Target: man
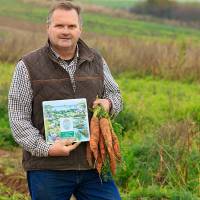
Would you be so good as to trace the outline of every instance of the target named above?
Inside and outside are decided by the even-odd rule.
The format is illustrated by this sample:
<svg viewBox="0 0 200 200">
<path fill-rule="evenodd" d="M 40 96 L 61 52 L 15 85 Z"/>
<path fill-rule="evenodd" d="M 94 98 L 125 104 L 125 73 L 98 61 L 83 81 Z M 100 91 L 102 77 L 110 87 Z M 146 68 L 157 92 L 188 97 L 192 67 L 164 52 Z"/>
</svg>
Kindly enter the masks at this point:
<svg viewBox="0 0 200 200">
<path fill-rule="evenodd" d="M 42 101 L 65 99 L 82 98 L 86 98 L 89 109 L 90 108 L 100 104 L 109 112 L 115 115 L 120 111 L 122 102 L 119 89 L 112 77 L 105 61 L 96 51 L 88 47 L 80 38 L 82 30 L 80 11 L 79 7 L 69 2 L 59 2 L 49 12 L 47 23 L 48 42 L 45 46 L 22 57 L 18 63 L 15 70 L 9 94 L 9 114 L 10 122 L 14 138 L 23 148 L 23 166 L 27 173 L 28 184 L 31 196 L 33 200 L 68 200 L 73 193 L 78 200 L 116 200 L 120 199 L 119 193 L 113 181 L 114 180 L 105 181 L 100 178 L 96 170 L 89 167 L 86 157 L 86 148 L 87 142 L 75 143 L 72 139 L 64 140 L 58 140 L 52 145 L 46 144 L 45 139 L 42 106 Z M 91 113 L 89 113 L 89 120 L 91 117 Z M 99 99 L 95 100 L 98 94 Z"/>
</svg>

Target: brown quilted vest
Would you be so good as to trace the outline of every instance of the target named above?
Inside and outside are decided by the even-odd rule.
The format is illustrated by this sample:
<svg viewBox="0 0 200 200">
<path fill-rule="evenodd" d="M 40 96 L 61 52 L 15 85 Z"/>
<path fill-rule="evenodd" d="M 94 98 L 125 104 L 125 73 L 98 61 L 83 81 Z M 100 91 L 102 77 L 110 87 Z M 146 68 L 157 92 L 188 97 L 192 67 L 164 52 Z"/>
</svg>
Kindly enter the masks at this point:
<svg viewBox="0 0 200 200">
<path fill-rule="evenodd" d="M 22 58 L 28 70 L 31 82 L 33 92 L 32 111 L 32 120 L 33 126 L 39 130 L 41 135 L 45 138 L 44 125 L 43 119 L 42 104 L 43 101 L 79 98 L 86 98 L 87 100 L 88 108 L 91 108 L 96 96 L 102 97 L 103 89 L 103 75 L 102 58 L 96 51 L 90 48 L 81 40 L 78 41 L 79 50 L 79 54 L 76 71 L 74 76 L 76 84 L 76 90 L 74 93 L 69 75 L 58 63 L 53 57 L 48 44 L 42 48 L 30 53 Z M 43 169 L 56 170 L 79 170 L 90 169 L 86 159 L 86 146 L 87 142 L 82 142 L 79 147 L 72 151 L 69 156 L 63 157 L 64 156 L 56 157 L 39 157 L 33 156 L 28 152 L 24 150 L 23 153 L 23 166 L 25 170 L 39 170 Z M 91 114 L 89 111 L 89 119 L 91 119 Z"/>
</svg>

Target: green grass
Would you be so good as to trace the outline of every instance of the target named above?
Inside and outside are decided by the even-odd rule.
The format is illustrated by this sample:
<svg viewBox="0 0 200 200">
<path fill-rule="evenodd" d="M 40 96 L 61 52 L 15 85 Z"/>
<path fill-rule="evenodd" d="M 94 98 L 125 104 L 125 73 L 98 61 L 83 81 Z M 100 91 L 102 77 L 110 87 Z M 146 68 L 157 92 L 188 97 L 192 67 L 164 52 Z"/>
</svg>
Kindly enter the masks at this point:
<svg viewBox="0 0 200 200">
<path fill-rule="evenodd" d="M 28 197 L 17 192 L 13 192 L 12 190 L 8 188 L 4 185 L 1 183 L 0 184 L 0 200 L 30 200 L 30 198 L 28 198 Z"/>
<path fill-rule="evenodd" d="M 33 4 L 25 3 L 19 0 L 0 0 L 0 5 L 1 3 L 0 10 L 0 15 L 2 16 L 11 17 L 17 19 L 28 20 L 32 22 L 40 23 L 44 23 L 46 20 L 45 15 L 46 17 L 48 12 L 47 8 L 41 7 L 42 6 L 37 6 Z"/>
<path fill-rule="evenodd" d="M 153 39 L 157 40 L 159 39 L 164 40 L 168 39 L 173 40 L 186 40 L 198 42 L 200 37 L 200 32 L 197 30 L 189 28 L 183 28 L 170 25 L 166 25 L 157 23 L 126 19 L 118 17 L 113 17 L 100 14 L 88 13 L 84 13 L 84 27 L 85 31 L 89 32 L 93 32 L 106 35 L 115 36 L 129 37 L 141 39 L 141 38 L 146 39 Z M 33 4 L 24 3 L 18 0 L 0 0 L 1 5 L 0 10 L 0 16 L 13 17 L 11 18 L 26 20 L 37 23 L 45 23 L 46 18 L 48 10 L 44 7 L 40 7 Z"/>
<path fill-rule="evenodd" d="M 168 25 L 155 23 L 153 22 L 148 22 L 136 20 L 129 20 L 129 19 L 113 17 L 99 14 L 87 13 L 84 16 L 85 30 L 89 32 L 91 31 L 93 32 L 100 33 L 105 35 L 118 36 L 126 37 L 126 36 L 139 39 L 141 38 L 146 39 L 164 39 L 182 40 L 184 39 L 189 40 L 193 40 L 198 41 L 200 37 L 200 32 L 194 29 L 184 28 Z"/>
<path fill-rule="evenodd" d="M 11 78 L 14 66 L 14 65 L 4 63 L 0 63 L 0 147 L 3 147 L 7 149 L 12 148 L 10 147 L 16 146 L 16 144 L 12 138 L 11 133 L 9 126 L 8 119 L 7 100 L 8 92 L 10 85 Z"/>
<path fill-rule="evenodd" d="M 112 8 L 120 8 L 118 9 L 125 8 L 125 9 L 128 8 L 132 7 L 137 3 L 142 1 L 140 0 L 108 0 L 110 1 L 106 0 L 78 0 L 80 2 L 90 4 L 98 5 L 107 7 Z M 177 0 L 177 2 L 182 3 L 200 2 L 199 0 Z"/>
<path fill-rule="evenodd" d="M 181 120 L 187 118 L 191 113 L 194 107 L 198 107 L 200 100 L 200 89 L 199 84 L 195 84 L 183 83 L 176 81 L 156 80 L 151 77 L 142 78 L 132 78 L 126 75 L 122 75 L 119 81 L 124 99 L 129 109 L 131 109 L 138 113 L 141 117 L 148 119 L 151 123 L 148 125 L 157 127 L 170 120 Z M 142 121 L 141 126 L 144 125 Z"/>
<path fill-rule="evenodd" d="M 4 84 L 8 84 L 10 82 L 11 76 L 13 72 L 14 66 L 14 64 L 0 63 L 0 85 L 2 86 Z"/>
<path fill-rule="evenodd" d="M 171 199 L 196 199 L 191 195 L 198 196 L 197 179 L 200 173 L 200 162 L 197 138 L 194 138 L 194 143 L 191 148 L 191 152 L 185 153 L 182 161 L 177 163 L 180 169 L 184 169 L 184 165 L 188 166 L 188 179 L 186 184 L 182 184 L 181 173 L 177 173 L 176 166 L 172 165 L 173 161 L 179 153 L 179 149 L 166 143 L 166 152 L 169 152 L 170 158 L 165 155 L 164 159 L 170 161 L 169 170 L 165 171 L 166 184 L 163 188 L 155 180 L 155 175 L 159 166 L 158 143 L 158 136 L 161 132 L 161 127 L 170 132 L 169 127 L 176 131 L 177 125 L 189 119 L 195 126 L 194 130 L 190 127 L 195 134 L 200 128 L 200 88 L 198 83 L 188 83 L 158 79 L 148 76 L 141 78 L 137 76 L 129 74 L 121 74 L 117 79 L 123 95 L 125 107 L 124 110 L 117 119 L 125 128 L 124 134 L 121 138 L 123 156 L 125 162 L 119 170 L 115 178 L 125 199 L 140 197 L 147 200 L 153 199 L 160 199 L 161 196 L 171 197 Z M 84 18 L 84 26 L 86 31 L 117 37 L 121 36 L 126 37 L 126 36 L 139 39 L 158 40 L 169 40 L 180 41 L 185 40 L 199 42 L 200 34 L 198 30 L 148 22 L 120 18 L 91 13 L 85 13 Z M 14 65 L 10 64 L 0 63 L 0 147 L 8 148 L 14 145 L 9 128 L 7 110 L 7 96 Z M 18 0 L 0 0 L 1 5 L 0 10 L 0 16 L 7 16 L 12 18 L 25 20 L 36 23 L 44 23 L 47 13 L 47 8 L 29 4 L 25 4 Z M 11 199 L 15 200 L 20 199 L 16 195 L 8 197 L 6 191 L 7 189 L 0 186 L 0 199 Z M 175 191 L 182 191 L 178 197 Z"/>
<path fill-rule="evenodd" d="M 123 74 L 117 80 L 123 95 L 125 107 L 125 111 L 117 118 L 118 122 L 125 126 L 126 130 L 121 140 L 121 145 L 123 154 L 124 162 L 118 171 L 116 178 L 117 183 L 120 187 L 124 195 L 124 199 L 136 199 L 142 197 L 149 200 L 165 198 L 170 199 L 183 199 L 192 200 L 197 199 L 199 183 L 198 177 L 200 172 L 200 159 L 198 147 L 199 135 L 197 131 L 200 127 L 200 116 L 199 112 L 200 90 L 199 84 L 195 83 L 183 83 L 175 81 L 169 81 L 157 79 L 150 77 L 139 78 L 139 77 Z M 160 163 L 159 150 L 162 146 L 164 150 L 163 157 L 165 165 L 163 167 L 163 175 L 167 182 L 163 185 L 156 180 L 155 176 L 158 172 Z M 195 136 L 189 136 L 192 138 L 191 149 L 187 151 L 187 145 L 183 141 L 188 139 L 177 139 L 176 143 L 172 145 L 171 143 L 176 134 L 182 135 L 187 133 L 191 134 L 191 129 Z M 188 177 L 185 184 L 181 182 L 185 178 L 181 172 L 187 167 Z M 182 147 L 180 142 L 183 142 Z M 185 128 L 179 128 L 186 126 Z"/>
<path fill-rule="evenodd" d="M 200 159 L 196 144 L 196 138 L 193 138 L 194 145 L 191 147 L 191 151 L 185 154 L 181 162 L 175 162 L 181 170 L 187 163 L 188 169 L 188 179 L 186 185 L 181 183 L 182 178 L 180 173 L 176 173 L 176 166 L 172 165 L 173 161 L 180 152 L 177 146 L 171 146 L 167 143 L 163 147 L 171 156 L 163 155 L 169 165 L 170 173 L 166 169 L 166 178 L 167 182 L 164 188 L 159 185 L 154 179 L 159 166 L 158 145 L 158 136 L 160 132 L 160 128 L 164 126 L 166 131 L 168 128 L 167 124 L 171 125 L 173 130 L 178 127 L 173 125 L 189 119 L 195 124 L 196 128 L 200 127 L 200 116 L 199 112 L 200 108 L 199 104 L 200 100 L 200 88 L 198 83 L 187 83 L 155 79 L 149 76 L 141 78 L 128 74 L 122 74 L 116 79 L 120 87 L 124 101 L 125 106 L 124 110 L 117 119 L 126 129 L 123 136 L 120 136 L 121 140 L 124 162 L 119 169 L 115 178 L 122 194 L 123 199 L 144 197 L 149 200 L 153 198 L 159 199 L 162 197 L 171 197 L 168 199 L 195 199 L 198 194 L 197 187 L 198 183 L 197 181 L 200 165 Z M 1 99 L 6 99 L 9 83 L 14 65 L 0 64 L 0 83 L 4 85 L 4 91 L 1 95 Z M 0 137 L 1 142 L 0 146 L 6 146 L 3 144 L 5 141 L 7 148 L 13 144 L 11 138 L 1 132 Z M 6 109 L 1 113 L 1 117 L 4 121 L 0 120 L 0 127 L 2 127 L 2 123 L 6 123 L 4 130 L 9 130 L 9 128 Z M 7 101 L 2 101 L 1 108 L 7 108 Z M 183 191 L 177 193 L 175 191 Z M 13 198 L 13 200 L 18 198 Z"/>
<path fill-rule="evenodd" d="M 1 71 L 0 76 L 0 102 L 3 103 L 1 102 L 5 103 L 7 100 L 7 91 L 10 85 L 11 75 L 13 71 L 14 65 L 10 64 L 2 63 L 0 63 L 0 73 Z"/>
<path fill-rule="evenodd" d="M 2 106 L 2 102 L 4 104 L 7 100 L 7 92 L 10 85 L 11 76 L 13 71 L 14 65 L 3 63 L 5 64 L 0 63 L 0 103 L 1 103 L 0 107 Z M 0 127 L 3 128 L 1 125 Z M 1 122 L 1 118 L 0 120 Z"/>
<path fill-rule="evenodd" d="M 113 9 L 118 8 L 118 9 L 121 8 L 128 8 L 133 6 L 138 0 L 108 0 L 110 1 L 106 0 L 82 0 L 79 2 L 84 3 L 98 5 L 107 7 L 111 8 L 115 8 Z"/>
</svg>

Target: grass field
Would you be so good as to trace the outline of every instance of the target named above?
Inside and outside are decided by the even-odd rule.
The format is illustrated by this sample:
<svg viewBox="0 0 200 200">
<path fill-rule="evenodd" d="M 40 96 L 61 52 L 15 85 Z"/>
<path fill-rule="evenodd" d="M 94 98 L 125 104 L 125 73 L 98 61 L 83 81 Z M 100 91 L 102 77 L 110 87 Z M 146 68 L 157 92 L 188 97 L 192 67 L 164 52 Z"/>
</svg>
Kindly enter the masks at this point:
<svg viewBox="0 0 200 200">
<path fill-rule="evenodd" d="M 133 6 L 137 3 L 145 0 L 108 0 L 110 1 L 106 0 L 81 0 L 81 1 L 79 0 L 80 2 L 85 3 L 97 5 L 113 8 L 129 8 Z M 176 0 L 177 2 L 182 3 L 187 3 L 200 2 L 199 0 Z"/>
<path fill-rule="evenodd" d="M 198 195 L 198 189 L 199 181 L 198 179 L 200 159 L 197 140 L 199 136 L 200 118 L 199 112 L 200 90 L 199 84 L 192 83 L 192 84 L 183 83 L 176 81 L 170 81 L 152 78 L 151 76 L 141 78 L 128 74 L 123 74 L 116 79 L 121 89 L 125 107 L 124 110 L 116 120 L 123 125 L 125 129 L 124 135 L 121 138 L 122 149 L 124 161 L 115 178 L 120 188 L 124 200 L 127 200 L 129 196 L 138 198 L 145 194 L 147 199 L 151 196 L 156 197 L 162 196 L 171 198 L 175 194 L 184 197 L 183 199 L 192 200 Z M 13 68 L 14 65 L 0 64 L 0 75 L 1 85 L 4 91 L 0 100 L 4 99 L 0 106 L 6 110 L 6 96 Z M 163 185 L 155 178 L 155 174 L 158 173 L 160 160 L 158 155 L 160 145 L 167 153 L 162 155 L 167 166 L 163 167 L 164 173 L 167 177 L 166 183 Z M 0 127 L 8 127 L 7 113 L 1 114 Z M 191 146 L 189 151 L 184 139 L 180 144 L 179 138 L 186 134 L 190 139 Z M 188 177 L 184 184 L 180 181 L 185 178 L 181 172 L 185 170 L 187 166 L 188 173 Z M 193 159 L 195 156 L 196 164 L 190 165 L 190 159 Z M 1 134 L 0 140 L 5 141 L 5 135 Z M 174 138 L 175 143 L 170 143 L 170 138 Z M 183 158 L 178 157 L 185 151 Z M 18 199 L 15 194 L 13 200 Z M 153 184 L 153 189 L 148 187 Z M 0 189 L 5 191 L 5 186 Z M 173 164 L 173 160 L 177 160 L 176 163 Z M 166 189 L 158 189 L 161 187 Z M 176 181 L 173 180 L 176 176 Z M 9 136 L 7 140 L 11 139 Z"/>
<path fill-rule="evenodd" d="M 200 34 L 198 30 L 187 28 L 183 28 L 170 25 L 166 25 L 153 22 L 148 22 L 137 20 L 133 20 L 116 17 L 106 16 L 102 14 L 88 13 L 84 13 L 84 27 L 85 31 L 113 36 L 117 36 L 130 37 L 139 39 L 143 38 L 144 39 L 154 39 L 159 40 L 157 39 L 164 40 L 168 39 L 171 40 L 186 40 L 198 42 L 200 37 Z M 24 3 L 18 0 L 6 1 L 8 0 L 0 0 L 1 5 L 0 10 L 0 16 L 12 17 L 16 19 L 27 20 L 36 23 L 45 23 L 46 18 L 48 9 L 44 7 L 40 7 L 33 4 Z"/>
<path fill-rule="evenodd" d="M 108 0 L 110 1 L 104 0 L 81 0 L 83 1 L 78 0 L 82 3 L 92 4 L 97 5 L 113 8 L 127 8 L 132 7 L 136 2 L 137 4 L 138 0 Z"/>
<path fill-rule="evenodd" d="M 129 105 L 129 109 L 136 111 L 150 120 L 152 123 L 151 125 L 158 127 L 170 120 L 181 120 L 187 118 L 189 113 L 197 106 L 200 99 L 200 88 L 198 84 L 189 84 L 178 82 L 179 81 L 156 80 L 150 77 L 145 78 L 141 79 L 136 77 L 127 77 L 122 75 L 119 80 L 119 84 L 123 92 L 123 96 L 127 105 Z"/>
<path fill-rule="evenodd" d="M 182 28 L 169 25 L 164 25 L 156 23 L 151 22 L 147 22 L 136 20 L 132 20 L 114 17 L 107 16 L 103 15 L 90 13 L 86 13 L 84 18 L 85 26 L 85 30 L 89 32 L 92 30 L 92 32 L 93 32 L 114 36 L 121 36 L 126 37 L 126 36 L 135 38 L 140 39 L 142 38 L 149 39 L 147 38 L 159 40 L 166 39 L 172 39 L 181 40 L 185 39 L 198 41 L 200 36 L 200 32 L 194 29 Z"/>
<path fill-rule="evenodd" d="M 200 134 L 199 130 L 200 126 L 200 108 L 198 103 L 200 100 L 200 88 L 198 84 L 185 84 L 175 81 L 157 80 L 151 77 L 141 78 L 128 75 L 122 75 L 118 80 L 124 98 L 125 108 L 125 120 L 121 120 L 121 124 L 131 127 L 125 134 L 122 139 L 123 155 L 125 160 L 126 166 L 120 169 L 116 178 L 119 186 L 121 184 L 123 191 L 128 191 L 130 192 L 125 199 L 131 198 L 136 199 L 141 197 L 151 199 L 150 196 L 154 199 L 159 199 L 163 198 L 172 199 L 198 199 L 200 182 L 199 181 L 200 169 L 199 171 L 200 160 L 199 149 L 200 145 L 199 140 Z M 195 156 L 195 162 L 193 159 Z M 186 170 L 188 174 L 185 174 Z"/>
<path fill-rule="evenodd" d="M 118 169 L 115 179 L 124 200 L 200 200 L 200 194 L 200 95 L 199 76 L 200 50 L 200 34 L 199 30 L 140 20 L 135 20 L 90 12 L 86 12 L 84 16 L 84 27 L 87 41 L 93 46 L 98 47 L 111 66 L 121 90 L 124 101 L 124 111 L 115 119 L 124 127 L 123 134 L 119 135 L 123 157 L 123 162 Z M 1 0 L 0 14 L 1 20 L 5 19 L 4 23 L 6 27 L 6 17 L 9 17 L 7 29 L 0 29 L 0 43 L 3 47 L 0 51 L 1 58 L 0 65 L 0 156 L 0 182 L 0 200 L 23 200 L 27 198 L 2 184 L 2 170 L 8 174 L 22 170 L 11 158 L 16 158 L 18 164 L 20 155 L 9 154 L 6 158 L 1 152 L 2 148 L 11 151 L 15 145 L 9 127 L 7 109 L 7 96 L 15 61 L 27 50 L 26 46 L 33 48 L 41 44 L 45 34 L 40 30 L 47 14 L 47 7 L 35 4 L 25 3 L 21 0 Z M 128 1 L 82 0 L 84 2 L 95 3 L 114 8 L 118 7 L 125 8 L 135 1 Z M 14 55 L 10 63 L 3 62 L 8 57 Z M 2 42 L 12 40 L 7 44 Z M 29 22 L 33 26 L 28 26 Z"/>
</svg>

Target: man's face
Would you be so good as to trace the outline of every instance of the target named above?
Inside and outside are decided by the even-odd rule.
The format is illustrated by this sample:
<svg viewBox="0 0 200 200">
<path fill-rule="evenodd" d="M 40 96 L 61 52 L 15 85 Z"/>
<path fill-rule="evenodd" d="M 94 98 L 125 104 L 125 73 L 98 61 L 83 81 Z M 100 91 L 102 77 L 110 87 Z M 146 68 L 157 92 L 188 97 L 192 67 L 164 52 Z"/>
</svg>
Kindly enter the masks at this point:
<svg viewBox="0 0 200 200">
<path fill-rule="evenodd" d="M 77 42 L 80 37 L 81 33 L 81 27 L 78 15 L 76 11 L 72 9 L 73 10 L 66 10 L 58 9 L 54 11 L 52 15 L 50 24 L 49 24 L 47 29 L 48 37 L 52 45 L 56 48 L 62 50 L 70 50 L 76 47 Z"/>
</svg>

